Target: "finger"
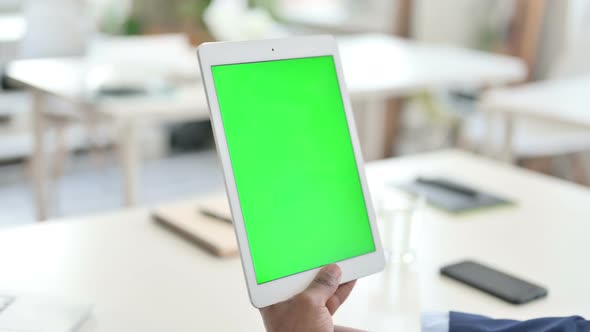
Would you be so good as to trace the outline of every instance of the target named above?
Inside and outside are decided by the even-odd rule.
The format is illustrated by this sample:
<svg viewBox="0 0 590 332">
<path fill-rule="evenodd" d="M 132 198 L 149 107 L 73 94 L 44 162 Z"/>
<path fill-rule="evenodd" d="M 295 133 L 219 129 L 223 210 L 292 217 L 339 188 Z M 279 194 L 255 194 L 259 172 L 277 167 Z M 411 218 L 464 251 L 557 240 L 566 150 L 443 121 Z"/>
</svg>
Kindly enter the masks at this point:
<svg viewBox="0 0 590 332">
<path fill-rule="evenodd" d="M 321 269 L 308 287 L 304 292 L 306 295 L 323 304 L 335 293 L 338 287 L 340 281 L 341 275 L 341 271 L 339 267 L 335 264 L 331 264 Z"/>
<path fill-rule="evenodd" d="M 330 298 L 326 303 L 326 306 L 332 316 L 337 310 L 346 300 L 352 291 L 356 283 L 356 279 L 352 281 L 348 282 L 339 286 L 334 294 Z"/>
</svg>

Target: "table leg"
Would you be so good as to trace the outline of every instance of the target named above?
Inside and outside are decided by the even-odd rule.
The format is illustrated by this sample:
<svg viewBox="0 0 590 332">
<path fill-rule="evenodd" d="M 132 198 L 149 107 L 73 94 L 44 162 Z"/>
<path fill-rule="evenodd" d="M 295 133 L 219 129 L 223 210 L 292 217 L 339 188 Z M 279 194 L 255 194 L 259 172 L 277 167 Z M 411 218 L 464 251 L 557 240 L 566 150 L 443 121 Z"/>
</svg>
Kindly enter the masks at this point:
<svg viewBox="0 0 590 332">
<path fill-rule="evenodd" d="M 374 100 L 355 100 L 353 103 L 354 114 L 364 159 L 367 161 L 375 160 L 383 158 L 384 145 L 383 147 L 384 140 L 382 127 L 384 119 L 384 105 L 382 102 Z"/>
<path fill-rule="evenodd" d="M 136 138 L 133 123 L 127 122 L 120 126 L 119 125 L 118 141 L 117 145 L 122 165 L 124 198 L 125 206 L 133 206 L 137 204 L 138 182 L 138 161 Z"/>
<path fill-rule="evenodd" d="M 401 126 L 401 117 L 404 105 L 405 98 L 392 98 L 386 102 L 385 108 L 384 125 L 383 132 L 384 130 L 383 139 L 383 153 L 382 157 L 388 158 L 395 155 L 395 149 Z"/>
<path fill-rule="evenodd" d="M 501 158 L 504 162 L 509 163 L 513 163 L 514 161 L 513 141 L 514 139 L 514 119 L 512 114 L 506 113 L 504 115 L 505 129 L 503 146 Z"/>
<path fill-rule="evenodd" d="M 484 125 L 485 131 L 483 135 L 483 140 L 478 152 L 480 152 L 484 155 L 488 157 L 494 157 L 495 153 L 494 148 L 495 144 L 495 136 L 494 117 L 495 113 L 494 113 L 484 105 L 480 103 L 477 107 L 477 111 L 482 113 L 484 118 Z"/>
<path fill-rule="evenodd" d="M 32 159 L 34 193 L 35 197 L 36 217 L 37 221 L 43 221 L 48 218 L 46 190 L 47 179 L 46 164 L 47 163 L 44 148 L 44 142 L 45 126 L 43 113 L 45 105 L 45 95 L 38 91 L 32 91 L 32 118 L 33 140 L 33 150 Z"/>
</svg>

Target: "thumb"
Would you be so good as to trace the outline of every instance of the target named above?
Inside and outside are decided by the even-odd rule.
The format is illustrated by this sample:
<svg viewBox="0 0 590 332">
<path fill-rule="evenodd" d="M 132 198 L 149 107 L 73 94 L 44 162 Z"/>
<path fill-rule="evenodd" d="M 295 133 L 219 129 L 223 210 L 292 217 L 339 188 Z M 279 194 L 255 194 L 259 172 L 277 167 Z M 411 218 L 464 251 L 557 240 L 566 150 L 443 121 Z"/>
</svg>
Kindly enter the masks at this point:
<svg viewBox="0 0 590 332">
<path fill-rule="evenodd" d="M 315 300 L 325 304 L 331 296 L 335 293 L 338 288 L 341 278 L 342 273 L 340 268 L 335 263 L 330 265 L 326 266 L 320 270 L 312 282 L 307 288 L 304 292 Z"/>
</svg>

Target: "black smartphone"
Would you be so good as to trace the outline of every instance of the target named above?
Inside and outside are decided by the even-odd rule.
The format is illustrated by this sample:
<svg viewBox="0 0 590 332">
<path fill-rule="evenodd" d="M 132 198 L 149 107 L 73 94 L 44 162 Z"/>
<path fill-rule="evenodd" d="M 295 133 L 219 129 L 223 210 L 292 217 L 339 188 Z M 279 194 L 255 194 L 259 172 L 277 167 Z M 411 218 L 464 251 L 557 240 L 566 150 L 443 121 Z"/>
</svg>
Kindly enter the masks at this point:
<svg viewBox="0 0 590 332">
<path fill-rule="evenodd" d="M 523 304 L 548 295 L 547 289 L 494 269 L 472 261 L 464 261 L 462 262 L 446 266 L 440 269 L 440 273 L 445 276 L 456 280 L 513 304 Z"/>
</svg>

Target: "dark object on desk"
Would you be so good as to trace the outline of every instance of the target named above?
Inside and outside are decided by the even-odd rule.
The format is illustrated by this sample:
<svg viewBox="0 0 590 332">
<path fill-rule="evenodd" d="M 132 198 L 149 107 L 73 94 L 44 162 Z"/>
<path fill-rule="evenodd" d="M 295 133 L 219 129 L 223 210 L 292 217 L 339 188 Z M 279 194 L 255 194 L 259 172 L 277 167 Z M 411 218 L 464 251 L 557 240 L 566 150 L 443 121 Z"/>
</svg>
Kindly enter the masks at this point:
<svg viewBox="0 0 590 332">
<path fill-rule="evenodd" d="M 465 261 L 447 266 L 440 269 L 440 274 L 458 281 L 513 304 L 524 304 L 536 299 L 547 296 L 547 290 L 544 288 L 486 266 L 472 261 Z"/>
<path fill-rule="evenodd" d="M 22 84 L 17 83 L 11 80 L 6 73 L 6 72 L 5 68 L 0 68 L 0 90 L 8 91 L 23 90 Z"/>
<path fill-rule="evenodd" d="M 512 204 L 512 202 L 488 193 L 478 191 L 465 185 L 449 180 L 438 178 L 424 178 L 420 177 L 409 183 L 396 185 L 401 189 L 414 195 L 420 195 L 424 196 L 428 203 L 436 207 L 449 212 L 456 213 L 471 211 L 477 209 Z"/>
<path fill-rule="evenodd" d="M 195 121 L 172 125 L 170 128 L 169 141 L 169 145 L 172 150 L 176 152 L 197 151 L 206 148 L 213 147 L 214 145 L 213 133 L 210 121 Z"/>
<path fill-rule="evenodd" d="M 139 87 L 134 87 L 122 86 L 118 87 L 112 86 L 105 86 L 97 90 L 97 96 L 102 97 L 108 96 L 109 97 L 123 97 L 143 95 L 147 94 L 149 92 L 145 88 Z"/>
<path fill-rule="evenodd" d="M 122 98 L 144 96 L 154 97 L 158 98 L 167 96 L 174 92 L 176 88 L 174 84 L 165 81 L 157 80 L 145 82 L 126 82 L 125 80 L 119 81 L 118 78 L 110 78 L 110 80 L 106 80 L 89 89 L 92 95 L 93 94 L 95 98 Z"/>
</svg>

